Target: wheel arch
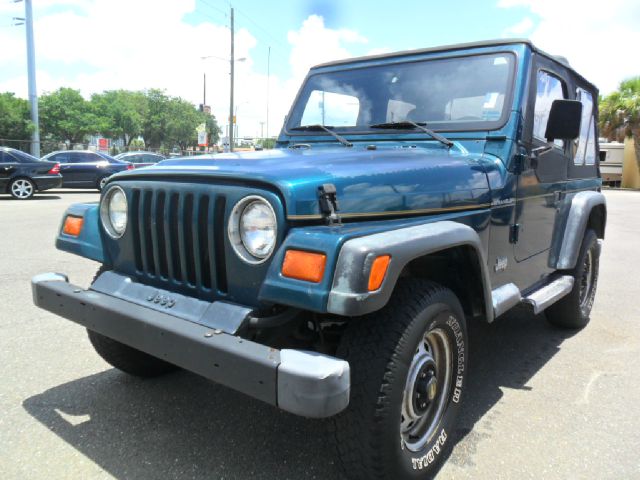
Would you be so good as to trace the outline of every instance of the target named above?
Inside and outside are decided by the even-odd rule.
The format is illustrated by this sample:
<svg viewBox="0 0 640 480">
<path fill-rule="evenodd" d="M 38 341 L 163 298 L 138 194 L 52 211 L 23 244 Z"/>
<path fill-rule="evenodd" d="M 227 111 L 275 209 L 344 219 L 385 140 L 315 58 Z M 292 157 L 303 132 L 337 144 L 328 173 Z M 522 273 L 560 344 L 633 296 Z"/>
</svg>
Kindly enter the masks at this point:
<svg viewBox="0 0 640 480">
<path fill-rule="evenodd" d="M 604 239 L 607 218 L 606 201 L 605 197 L 601 192 L 591 191 L 582 191 L 572 197 L 561 233 L 554 242 L 550 263 L 552 267 L 561 270 L 571 269 L 575 266 L 585 232 L 589 228 L 594 230 L 599 239 Z"/>
<path fill-rule="evenodd" d="M 400 277 L 409 275 L 434 281 L 454 291 L 462 303 L 466 313 L 483 317 L 488 321 L 494 320 L 490 279 L 481 241 L 476 231 L 467 225 L 451 221 L 442 221 L 355 238 L 344 243 L 339 255 L 332 286 L 327 303 L 327 311 L 338 315 L 359 316 L 378 310 L 387 304 Z M 382 255 L 390 255 L 391 259 L 386 275 L 379 290 L 369 292 L 368 279 L 374 259 Z M 464 276 L 454 274 L 463 271 Z"/>
</svg>

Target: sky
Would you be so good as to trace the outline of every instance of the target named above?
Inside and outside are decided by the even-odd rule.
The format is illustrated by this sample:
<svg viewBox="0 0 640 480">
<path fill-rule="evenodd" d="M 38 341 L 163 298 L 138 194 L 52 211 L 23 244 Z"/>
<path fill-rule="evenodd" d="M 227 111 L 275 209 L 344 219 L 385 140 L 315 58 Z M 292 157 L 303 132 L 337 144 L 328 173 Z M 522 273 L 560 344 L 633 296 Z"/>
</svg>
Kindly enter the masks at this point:
<svg viewBox="0 0 640 480">
<path fill-rule="evenodd" d="M 567 57 L 574 68 L 598 86 L 602 94 L 612 92 L 623 79 L 640 74 L 640 65 L 634 55 L 640 42 L 640 2 L 636 0 L 611 0 L 595 3 L 582 0 L 462 0 L 455 2 L 424 0 L 377 2 L 358 0 L 234 0 L 84 0 L 33 0 L 38 94 L 66 86 L 80 90 L 86 98 L 103 90 L 159 88 L 199 105 L 203 100 L 203 78 L 206 73 L 207 101 L 222 126 L 229 113 L 229 87 L 230 5 L 235 9 L 235 93 L 236 117 L 240 136 L 277 136 L 291 103 L 310 66 L 320 63 L 347 57 L 506 37 L 530 38 L 540 49 Z M 0 92 L 10 91 L 27 98 L 26 48 L 24 26 L 14 24 L 14 17 L 24 17 L 24 4 L 18 0 L 0 0 Z"/>
</svg>

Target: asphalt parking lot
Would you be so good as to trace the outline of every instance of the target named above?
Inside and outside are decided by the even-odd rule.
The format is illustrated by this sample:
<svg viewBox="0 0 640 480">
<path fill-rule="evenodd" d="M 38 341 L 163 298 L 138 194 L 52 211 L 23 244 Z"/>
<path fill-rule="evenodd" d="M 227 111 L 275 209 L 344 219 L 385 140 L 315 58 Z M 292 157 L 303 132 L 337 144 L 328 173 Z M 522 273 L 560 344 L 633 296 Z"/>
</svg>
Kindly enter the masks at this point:
<svg viewBox="0 0 640 480">
<path fill-rule="evenodd" d="M 325 423 L 292 416 L 183 371 L 155 380 L 135 380 L 111 368 L 94 353 L 82 328 L 32 306 L 29 278 L 44 271 L 66 272 L 74 283 L 87 286 L 99 265 L 54 249 L 54 238 L 63 212 L 70 203 L 98 200 L 98 193 L 57 190 L 20 202 L 0 195 L 0 475 L 4 479 L 116 478 L 121 479 L 265 479 L 340 478 L 325 436 Z M 640 192 L 607 191 L 609 219 L 601 263 L 599 286 L 591 322 L 582 332 L 566 332 L 547 325 L 542 316 L 536 317 L 523 308 L 489 325 L 475 325 L 470 328 L 471 379 L 457 433 L 457 445 L 437 479 L 640 479 L 640 334 L 638 329 L 640 292 Z"/>
</svg>

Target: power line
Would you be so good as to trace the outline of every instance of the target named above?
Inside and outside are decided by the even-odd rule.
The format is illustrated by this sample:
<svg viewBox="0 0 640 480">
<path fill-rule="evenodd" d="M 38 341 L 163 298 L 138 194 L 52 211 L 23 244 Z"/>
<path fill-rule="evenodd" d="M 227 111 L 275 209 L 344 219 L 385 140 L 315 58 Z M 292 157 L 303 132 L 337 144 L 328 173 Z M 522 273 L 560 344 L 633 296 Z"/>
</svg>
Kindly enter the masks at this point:
<svg viewBox="0 0 640 480">
<path fill-rule="evenodd" d="M 282 47 L 289 50 L 290 46 L 285 44 L 281 40 L 277 38 L 241 10 L 236 7 L 234 7 L 236 11 L 248 20 L 254 25 Z"/>
<path fill-rule="evenodd" d="M 199 0 L 202 4 L 206 5 L 211 8 L 221 13 L 226 17 L 228 18 L 229 14 L 230 13 L 226 11 L 221 8 L 214 5 L 208 3 L 204 0 Z"/>
</svg>

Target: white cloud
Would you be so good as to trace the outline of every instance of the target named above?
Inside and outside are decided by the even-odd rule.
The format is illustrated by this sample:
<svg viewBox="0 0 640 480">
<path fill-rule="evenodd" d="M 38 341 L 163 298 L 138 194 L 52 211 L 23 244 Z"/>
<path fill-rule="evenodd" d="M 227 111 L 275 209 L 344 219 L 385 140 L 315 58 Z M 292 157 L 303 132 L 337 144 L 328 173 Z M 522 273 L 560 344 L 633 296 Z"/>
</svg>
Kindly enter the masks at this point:
<svg viewBox="0 0 640 480">
<path fill-rule="evenodd" d="M 351 43 L 366 44 L 368 40 L 353 30 L 343 29 L 336 30 L 325 27 L 323 17 L 311 14 L 303 23 L 299 30 L 289 32 L 288 39 L 292 47 L 290 58 L 294 79 L 304 77 L 311 66 L 328 61 L 342 59 L 352 56 L 345 45 Z"/>
<path fill-rule="evenodd" d="M 171 95 L 180 96 L 196 104 L 202 103 L 203 73 L 207 75 L 207 101 L 222 126 L 226 124 L 229 112 L 229 62 L 215 59 L 201 60 L 202 56 L 213 55 L 228 59 L 229 45 L 228 26 L 207 21 L 194 26 L 183 22 L 184 16 L 196 10 L 195 0 L 165 0 L 160 8 L 154 8 L 156 3 L 149 0 L 40 0 L 34 4 L 38 90 L 40 94 L 65 86 L 79 89 L 85 97 L 109 89 L 132 89 L 161 88 Z M 311 14 L 298 30 L 289 32 L 291 77 L 286 79 L 271 74 L 270 84 L 269 135 L 276 135 L 299 87 L 310 66 L 321 62 L 352 56 L 347 47 L 351 44 L 366 44 L 368 40 L 353 30 L 327 28 L 322 18 Z M 257 49 L 258 41 L 247 28 L 236 30 L 235 58 L 246 57 L 246 61 L 236 63 L 235 102 L 240 136 L 256 136 L 262 132 L 261 123 L 266 121 L 266 104 L 267 82 L 266 72 L 256 71 L 254 64 L 255 55 L 265 53 Z M 26 60 L 23 27 L 0 28 L 0 91 L 12 91 L 23 97 L 27 97 Z M 2 17 L 22 16 L 22 4 L 2 3 L 0 9 Z"/>
<path fill-rule="evenodd" d="M 565 56 L 576 70 L 598 86 L 602 93 L 608 93 L 616 89 L 619 82 L 627 77 L 640 74 L 635 53 L 636 46 L 640 44 L 640 3 L 636 0 L 610 0 L 603 4 L 594 4 L 580 0 L 499 0 L 498 6 L 503 8 L 524 7 L 540 20 L 529 36 L 536 45 L 550 53 Z"/>
<path fill-rule="evenodd" d="M 528 33 L 534 26 L 534 22 L 529 17 L 525 17 L 523 20 L 509 27 L 503 32 L 503 36 L 520 36 Z"/>
</svg>

